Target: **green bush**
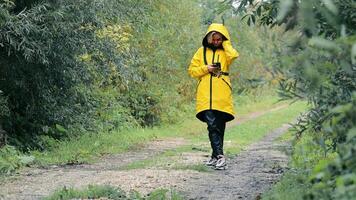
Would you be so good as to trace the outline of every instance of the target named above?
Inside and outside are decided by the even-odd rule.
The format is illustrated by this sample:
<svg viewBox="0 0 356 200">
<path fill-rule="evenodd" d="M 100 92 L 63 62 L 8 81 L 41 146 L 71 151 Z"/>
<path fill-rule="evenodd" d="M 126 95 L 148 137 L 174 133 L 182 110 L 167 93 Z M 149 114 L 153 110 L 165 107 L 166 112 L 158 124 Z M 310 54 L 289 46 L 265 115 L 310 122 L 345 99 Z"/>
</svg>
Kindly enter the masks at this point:
<svg viewBox="0 0 356 200">
<path fill-rule="evenodd" d="M 336 158 L 317 165 L 310 177 L 311 189 L 304 198 L 311 199 L 355 199 L 356 175 L 354 154 L 355 150 L 355 108 L 356 72 L 355 67 L 356 43 L 356 17 L 353 13 L 355 12 L 355 3 L 349 0 L 315 1 L 299 0 L 277 1 L 264 1 L 256 5 L 251 5 L 249 0 L 242 0 L 238 10 L 243 11 L 250 10 L 246 17 L 257 23 L 274 26 L 283 24 L 286 30 L 293 30 L 298 31 L 299 35 L 293 42 L 287 44 L 291 47 L 285 51 L 277 50 L 276 54 L 281 56 L 275 67 L 277 72 L 282 72 L 283 76 L 280 83 L 280 94 L 283 99 L 307 99 L 313 107 L 297 124 L 297 136 L 301 137 L 303 132 L 312 134 L 315 141 L 326 153 L 337 153 Z"/>
<path fill-rule="evenodd" d="M 10 144 L 19 147 L 23 150 L 34 149 L 44 149 L 52 145 L 51 138 L 58 140 L 78 136 L 87 132 L 102 132 L 138 126 L 151 126 L 167 121 L 171 122 L 181 118 L 180 108 L 191 102 L 193 91 L 185 90 L 194 83 L 184 74 L 195 44 L 191 42 L 201 32 L 199 8 L 194 1 L 158 0 L 145 3 L 139 0 L 120 1 L 112 0 L 107 1 L 85 0 L 75 1 L 61 0 L 59 1 L 0 1 L 0 9 L 0 76 L 0 89 L 3 93 L 0 103 L 2 113 L 6 111 L 7 115 L 1 114 L 1 125 L 8 134 Z M 6 108 L 3 99 L 7 99 Z"/>
<path fill-rule="evenodd" d="M 331 135 L 330 139 L 342 138 L 342 140 L 337 141 L 336 151 L 337 153 L 334 159 L 333 159 L 328 162 L 322 163 L 315 167 L 313 173 L 310 178 L 312 184 L 312 189 L 308 196 L 311 199 L 355 199 L 356 195 L 356 153 L 355 149 L 356 145 L 356 93 L 353 93 L 352 102 L 344 105 L 340 105 L 333 109 L 332 111 L 334 115 L 331 120 L 331 124 L 326 125 L 328 131 L 326 135 Z"/>
<path fill-rule="evenodd" d="M 270 30 L 262 26 L 254 26 L 250 27 L 246 22 L 241 20 L 241 17 L 233 17 L 226 22 L 230 28 L 232 33 L 231 35 L 232 39 L 236 44 L 237 49 L 241 56 L 234 62 L 231 68 L 232 80 L 236 88 L 234 91 L 238 94 L 245 93 L 254 96 L 265 95 L 267 91 L 274 92 L 278 86 L 278 82 L 282 75 L 274 72 L 274 68 L 278 63 L 280 58 L 278 54 L 276 54 L 277 50 L 284 51 L 288 48 L 284 45 L 287 41 L 291 41 L 295 37 L 293 33 L 285 34 L 281 27 L 276 27 Z"/>
<path fill-rule="evenodd" d="M 1 76 L 0 87 L 8 99 L 10 114 L 2 123 L 4 128 L 9 134 L 9 143 L 24 148 L 46 148 L 40 145 L 40 135 L 48 135 L 57 139 L 74 135 L 87 130 L 94 130 L 96 117 L 95 112 L 100 104 L 104 104 L 105 98 L 96 96 L 91 90 L 96 87 L 98 76 L 105 80 L 108 75 L 106 58 L 110 58 L 118 67 L 121 62 L 122 56 L 117 54 L 109 41 L 95 37 L 95 30 L 101 29 L 110 16 L 97 17 L 95 1 L 80 1 L 75 2 L 65 1 L 55 3 L 36 4 L 17 15 L 17 10 L 22 6 L 17 4 L 12 8 L 4 11 L 7 15 L 6 23 L 1 28 L 1 41 L 4 45 L 0 52 L 1 60 Z M 96 64 L 95 68 L 81 61 L 78 57 L 88 52 L 93 54 Z M 74 124 L 82 129 L 67 129 Z M 85 28 L 88 24 L 93 25 L 89 28 Z M 117 68 L 124 72 L 123 68 Z M 65 127 L 64 130 L 57 127 Z"/>
</svg>

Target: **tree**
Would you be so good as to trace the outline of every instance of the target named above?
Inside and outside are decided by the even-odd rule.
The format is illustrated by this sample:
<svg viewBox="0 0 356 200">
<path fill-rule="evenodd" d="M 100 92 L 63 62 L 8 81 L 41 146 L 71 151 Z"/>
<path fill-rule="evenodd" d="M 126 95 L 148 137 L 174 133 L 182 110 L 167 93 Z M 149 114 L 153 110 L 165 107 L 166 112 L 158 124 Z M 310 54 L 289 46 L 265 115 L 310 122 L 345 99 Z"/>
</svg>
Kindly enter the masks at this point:
<svg viewBox="0 0 356 200">
<path fill-rule="evenodd" d="M 327 150 L 335 150 L 338 154 L 337 158 L 326 165 L 311 177 L 313 185 L 312 192 L 305 198 L 312 199 L 347 199 L 356 196 L 354 188 L 356 184 L 355 152 L 356 140 L 355 130 L 356 126 L 355 114 L 356 78 L 356 3 L 351 0 L 319 0 L 315 1 L 307 0 L 264 1 L 242 0 L 235 12 L 245 12 L 251 10 L 246 16 L 251 22 L 269 26 L 282 25 L 287 30 L 296 30 L 300 32 L 300 37 L 291 46 L 289 52 L 277 52 L 278 55 L 288 59 L 280 59 L 280 64 L 275 67 L 276 71 L 283 73 L 285 78 L 280 82 L 280 93 L 283 99 L 306 99 L 311 103 L 312 107 L 308 113 L 298 123 L 298 136 L 306 130 L 314 129 L 315 133 L 314 138 Z M 232 3 L 235 1 L 225 1 L 225 3 Z"/>
</svg>

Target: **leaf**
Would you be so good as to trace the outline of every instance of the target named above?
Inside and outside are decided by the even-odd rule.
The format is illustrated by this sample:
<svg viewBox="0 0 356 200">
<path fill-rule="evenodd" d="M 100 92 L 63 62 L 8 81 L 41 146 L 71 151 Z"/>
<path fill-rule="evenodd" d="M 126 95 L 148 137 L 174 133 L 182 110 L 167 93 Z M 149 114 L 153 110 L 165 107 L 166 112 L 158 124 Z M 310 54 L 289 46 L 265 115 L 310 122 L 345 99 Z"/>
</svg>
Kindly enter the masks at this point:
<svg viewBox="0 0 356 200">
<path fill-rule="evenodd" d="M 57 130 L 63 133 L 67 132 L 67 130 L 62 126 L 58 124 L 55 125 L 55 126 Z"/>
<path fill-rule="evenodd" d="M 252 21 L 254 25 L 256 23 L 256 19 L 255 15 L 251 15 Z"/>
<path fill-rule="evenodd" d="M 278 14 L 277 19 L 278 22 L 282 22 L 286 17 L 291 10 L 293 6 L 293 0 L 284 0 L 280 2 L 280 10 Z"/>
<path fill-rule="evenodd" d="M 262 6 L 261 5 L 257 8 L 256 12 L 258 16 L 261 16 L 262 10 Z"/>
<path fill-rule="evenodd" d="M 320 48 L 320 49 L 331 50 L 341 51 L 340 47 L 334 42 L 320 37 L 312 37 L 309 41 L 308 43 L 310 46 Z"/>
<path fill-rule="evenodd" d="M 354 138 L 356 138 L 356 128 L 354 128 L 350 130 L 349 131 L 347 135 L 347 141 L 350 141 Z"/>
<path fill-rule="evenodd" d="M 335 5 L 332 0 L 322 0 L 326 8 L 334 14 L 337 15 L 338 13 L 338 9 Z"/>
<path fill-rule="evenodd" d="M 251 23 L 251 17 L 248 17 L 247 23 L 250 27 Z"/>
<path fill-rule="evenodd" d="M 44 133 L 48 133 L 49 131 L 49 127 L 48 126 L 44 126 L 43 125 L 42 130 Z"/>
</svg>

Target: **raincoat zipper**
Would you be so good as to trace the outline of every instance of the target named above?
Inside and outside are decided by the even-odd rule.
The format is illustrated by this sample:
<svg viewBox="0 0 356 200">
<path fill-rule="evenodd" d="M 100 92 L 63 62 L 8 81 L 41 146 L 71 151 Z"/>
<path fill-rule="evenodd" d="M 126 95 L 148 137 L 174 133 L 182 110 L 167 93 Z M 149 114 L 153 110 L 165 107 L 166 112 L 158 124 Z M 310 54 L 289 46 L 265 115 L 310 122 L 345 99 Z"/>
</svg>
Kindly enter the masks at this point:
<svg viewBox="0 0 356 200">
<path fill-rule="evenodd" d="M 210 74 L 210 110 L 212 110 L 212 81 L 213 77 L 211 73 Z M 215 51 L 217 50 L 213 50 L 212 65 L 214 63 Z"/>
</svg>

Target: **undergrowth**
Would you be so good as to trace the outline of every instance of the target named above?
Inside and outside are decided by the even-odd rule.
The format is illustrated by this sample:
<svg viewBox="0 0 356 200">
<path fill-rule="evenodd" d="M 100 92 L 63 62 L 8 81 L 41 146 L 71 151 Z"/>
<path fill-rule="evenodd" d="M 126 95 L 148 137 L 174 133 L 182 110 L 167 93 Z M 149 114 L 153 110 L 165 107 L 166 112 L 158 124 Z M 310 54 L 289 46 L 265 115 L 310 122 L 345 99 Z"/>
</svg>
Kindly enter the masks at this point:
<svg viewBox="0 0 356 200">
<path fill-rule="evenodd" d="M 44 198 L 46 200 L 56 200 L 60 199 L 60 200 L 83 199 L 101 199 L 124 200 L 179 200 L 183 200 L 180 194 L 172 190 L 164 189 L 158 189 L 146 195 L 143 195 L 136 191 L 132 191 L 128 193 L 119 188 L 108 185 L 100 186 L 102 185 L 89 185 L 88 187 L 80 190 L 72 188 L 68 188 L 64 187 L 64 188 L 58 190 L 48 197 Z"/>
</svg>

